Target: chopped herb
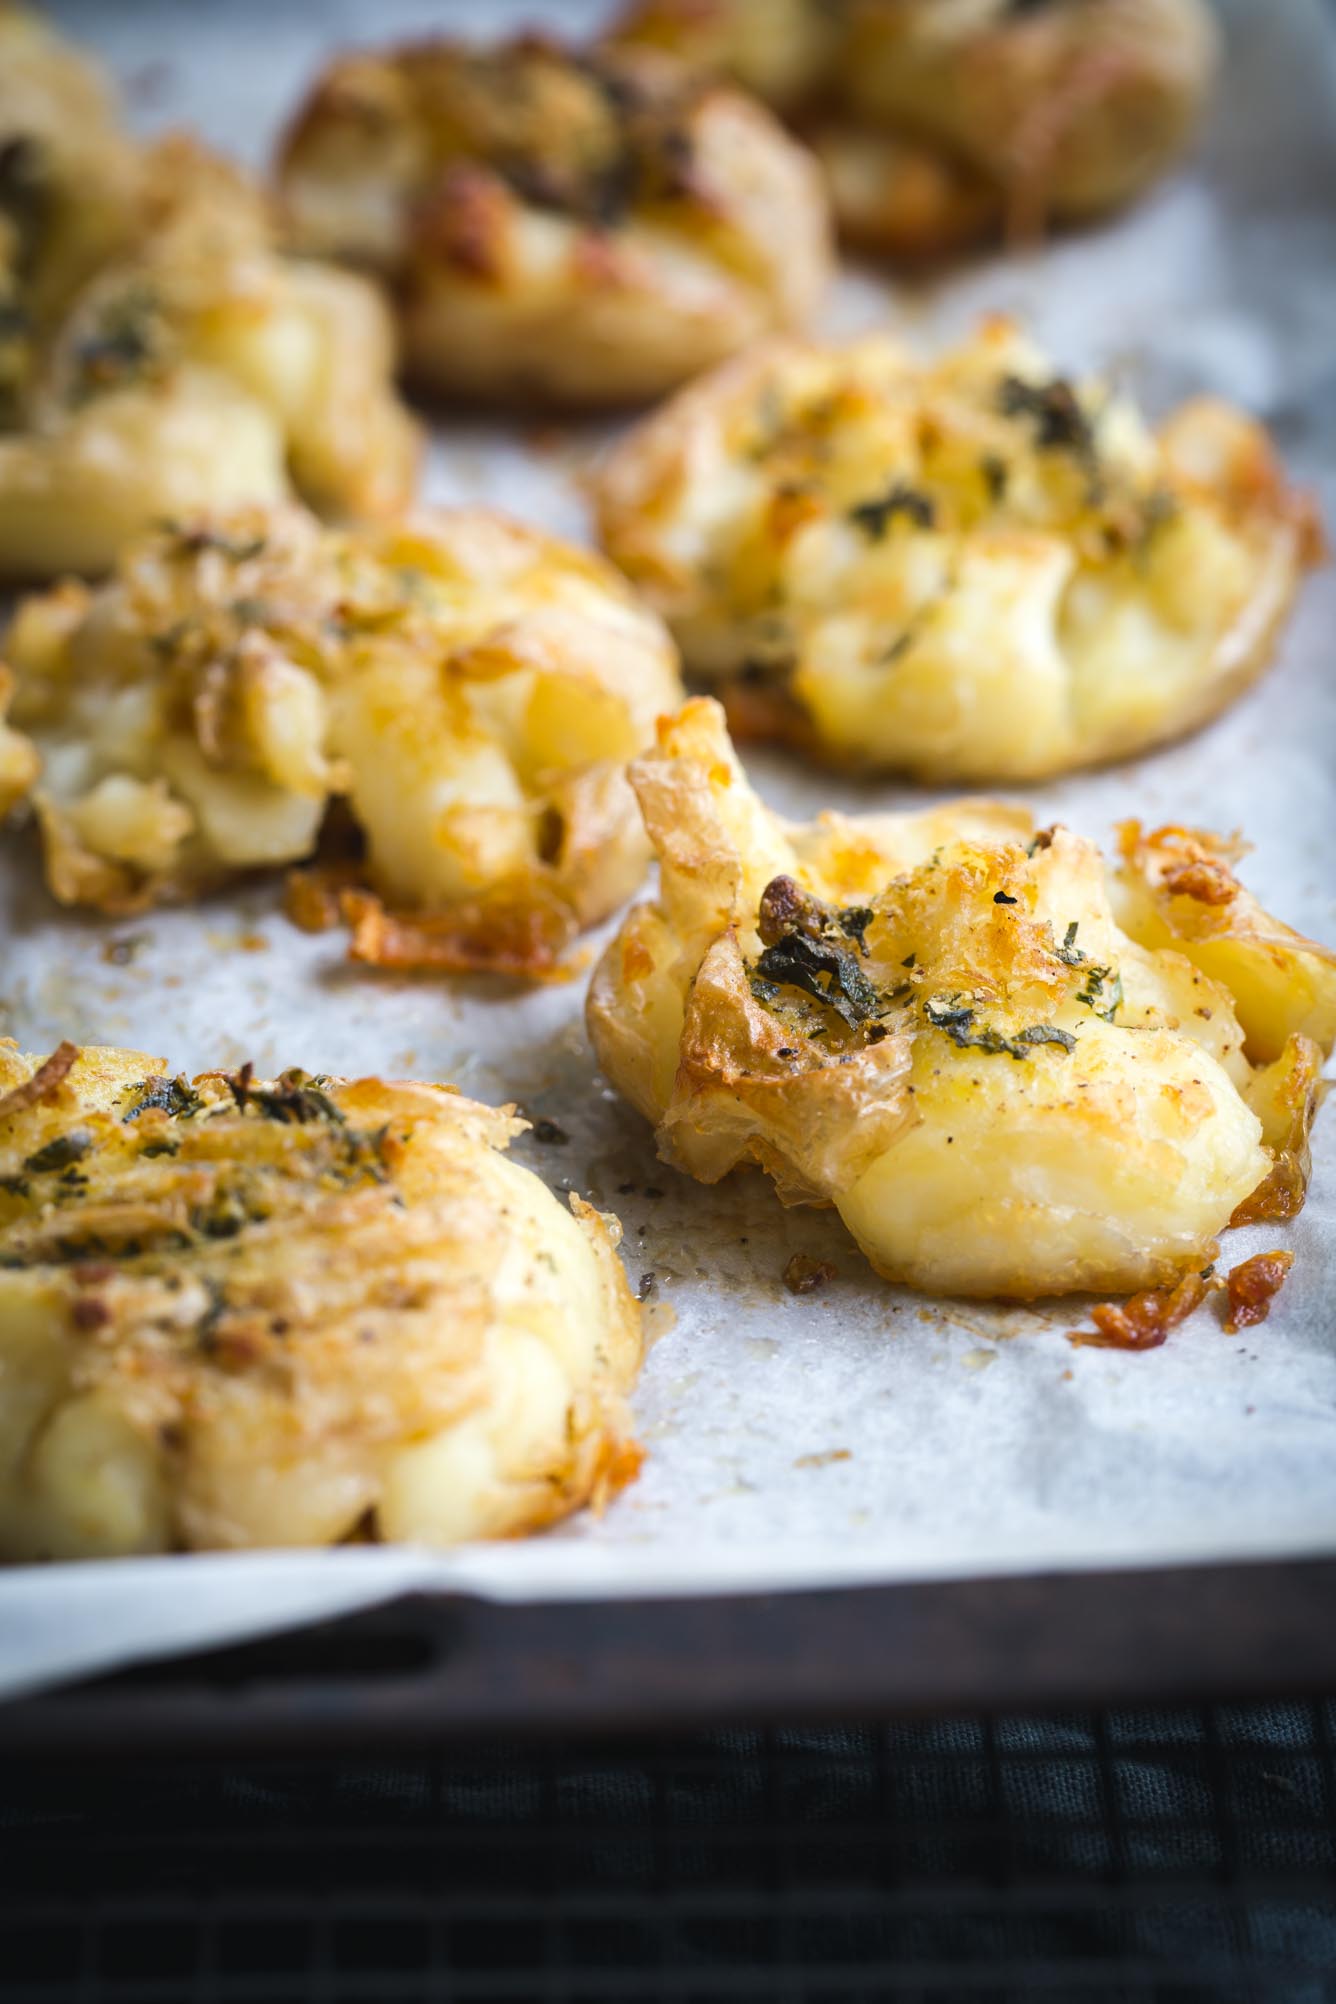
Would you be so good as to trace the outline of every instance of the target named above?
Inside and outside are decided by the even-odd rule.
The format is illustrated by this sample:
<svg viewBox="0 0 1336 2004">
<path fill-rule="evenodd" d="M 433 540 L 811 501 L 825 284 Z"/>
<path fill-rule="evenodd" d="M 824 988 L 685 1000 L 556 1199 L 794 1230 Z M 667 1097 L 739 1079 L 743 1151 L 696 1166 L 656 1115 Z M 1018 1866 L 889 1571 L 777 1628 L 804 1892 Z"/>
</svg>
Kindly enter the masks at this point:
<svg viewBox="0 0 1336 2004">
<path fill-rule="evenodd" d="M 844 942 L 852 940 L 861 956 L 867 957 L 866 930 L 875 915 L 870 907 L 832 908 L 802 889 L 791 877 L 781 875 L 770 882 L 761 896 L 757 927 L 764 946 L 752 981 L 752 993 L 761 1001 L 775 1000 L 776 984 L 796 987 L 831 1007 L 851 1029 L 877 1014 L 879 995 Z"/>
<path fill-rule="evenodd" d="M 1124 999 L 1120 974 L 1108 967 L 1092 966 L 1088 969 L 1084 987 L 1078 992 L 1077 1000 L 1089 1007 L 1093 1013 L 1108 1022 L 1112 1022 Z"/>
<path fill-rule="evenodd" d="M 262 600 L 251 597 L 243 597 L 233 601 L 228 608 L 232 616 L 239 624 L 247 626 L 264 624 L 271 616 L 270 607 Z"/>
<path fill-rule="evenodd" d="M 1019 899 L 1010 895 L 1002 890 L 1000 890 L 994 894 L 993 901 L 995 905 L 1006 906 L 1015 906 L 1019 904 Z"/>
<path fill-rule="evenodd" d="M 936 505 L 931 497 L 900 482 L 895 482 L 885 495 L 858 503 L 849 510 L 849 518 L 871 540 L 879 540 L 884 536 L 892 520 L 898 515 L 905 515 L 918 529 L 932 529 L 936 522 Z"/>
<path fill-rule="evenodd" d="M 1086 964 L 1086 955 L 1075 944 L 1080 921 L 1072 921 L 1067 926 L 1062 944 L 1054 948 L 1055 956 L 1068 967 L 1077 967 Z"/>
<path fill-rule="evenodd" d="M 88 1129 L 76 1128 L 54 1139 L 25 1160 L 22 1166 L 26 1171 L 37 1174 L 63 1170 L 80 1160 L 93 1147 L 94 1137 Z"/>
<path fill-rule="evenodd" d="M 1068 1052 L 1075 1047 L 1076 1038 L 1048 1023 L 1030 1026 L 1010 1038 L 990 1027 L 975 1025 L 975 1006 L 962 1003 L 955 998 L 929 997 L 925 1004 L 925 1013 L 930 1024 L 944 1031 L 958 1048 L 978 1049 L 991 1054 L 1006 1054 L 1017 1060 L 1024 1059 L 1032 1048 L 1041 1045 L 1054 1045 Z"/>
<path fill-rule="evenodd" d="M 139 283 L 107 302 L 96 326 L 74 347 L 71 399 L 77 405 L 103 392 L 131 383 L 159 370 L 164 362 L 164 327 L 152 291 Z"/>
<path fill-rule="evenodd" d="M 902 960 L 901 965 L 906 969 L 913 969 L 916 965 L 916 954 L 912 952 Z"/>
<path fill-rule="evenodd" d="M 138 1101 L 122 1116 L 123 1124 L 128 1124 L 149 1111 L 163 1111 L 174 1117 L 185 1118 L 199 1113 L 204 1105 L 202 1098 L 181 1074 L 174 1079 L 163 1077 L 150 1077 L 132 1089 L 139 1094 Z"/>
<path fill-rule="evenodd" d="M 1041 450 L 1068 451 L 1086 470 L 1093 470 L 1096 462 L 1096 445 L 1094 429 L 1071 384 L 1064 379 L 1055 378 L 1046 384 L 1031 384 L 1018 377 L 1008 375 L 1002 379 L 998 394 L 999 407 L 1005 416 L 1029 419 L 1033 424 L 1036 444 Z"/>
<path fill-rule="evenodd" d="M 174 538 L 181 552 L 187 554 L 197 554 L 210 550 L 217 551 L 231 561 L 239 563 L 251 560 L 263 553 L 266 547 L 266 537 L 261 532 L 247 537 L 234 536 L 205 524 L 182 525 L 173 520 L 167 520 L 162 525 L 165 533 Z"/>
<path fill-rule="evenodd" d="M 1043 1023 L 1030 1026 L 1020 1032 L 1016 1041 L 1023 1045 L 1035 1046 L 1044 1045 L 1056 1045 L 1068 1052 L 1075 1048 L 1076 1040 L 1075 1036 L 1053 1025 Z"/>
<path fill-rule="evenodd" d="M 876 1015 L 879 1001 L 877 991 L 860 969 L 853 954 L 796 932 L 764 949 L 756 968 L 764 980 L 798 988 L 833 1009 L 851 1029 Z"/>
<path fill-rule="evenodd" d="M 995 454 L 990 453 L 983 456 L 980 462 L 980 471 L 990 501 L 996 506 L 1005 499 L 1009 482 L 1009 469 L 1005 460 Z"/>
<path fill-rule="evenodd" d="M 254 1105 L 267 1117 L 283 1123 L 305 1124 L 309 1122 L 324 1121 L 341 1126 L 345 1123 L 345 1115 L 321 1088 L 322 1080 L 318 1077 L 313 1079 L 299 1069 L 285 1070 L 274 1087 L 254 1086 L 253 1067 L 249 1062 L 226 1081 L 238 1107 L 244 1112 L 248 1105 Z"/>
</svg>

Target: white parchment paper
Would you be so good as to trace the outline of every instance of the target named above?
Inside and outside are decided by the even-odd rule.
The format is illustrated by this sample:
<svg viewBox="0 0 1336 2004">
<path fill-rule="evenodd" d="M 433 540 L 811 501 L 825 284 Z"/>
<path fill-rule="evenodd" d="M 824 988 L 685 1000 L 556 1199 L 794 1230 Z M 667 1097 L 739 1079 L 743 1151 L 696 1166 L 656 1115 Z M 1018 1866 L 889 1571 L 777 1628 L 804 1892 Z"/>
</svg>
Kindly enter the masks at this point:
<svg viewBox="0 0 1336 2004">
<path fill-rule="evenodd" d="M 12 1570 L 0 1577 L 0 1692 L 332 1614 L 422 1586 L 522 1599 L 849 1584 L 921 1576 L 1336 1551 L 1336 1107 L 1319 1125 L 1312 1196 L 1297 1225 L 1232 1234 L 1229 1259 L 1284 1242 L 1299 1258 L 1267 1324 L 1230 1339 L 1207 1310 L 1141 1356 L 1070 1347 L 1073 1308 L 958 1310 L 880 1285 L 832 1215 L 783 1211 L 759 1174 L 706 1191 L 656 1163 L 644 1126 L 599 1079 L 582 1031 L 583 980 L 525 995 L 505 986 L 384 979 L 346 966 L 338 937 L 305 938 L 282 919 L 276 884 L 114 928 L 58 913 L 38 885 L 34 848 L 11 840 L 0 860 L 0 1031 L 39 1051 L 66 1037 L 139 1046 L 189 1070 L 221 1062 L 444 1078 L 560 1123 L 566 1146 L 517 1145 L 538 1173 L 621 1214 L 632 1280 L 655 1274 L 657 1340 L 636 1398 L 647 1468 L 610 1510 L 526 1544 L 434 1555 L 406 1549 L 164 1559 Z M 1316 0 L 1232 0 L 1228 74 L 1197 163 L 1127 218 L 1026 259 L 985 259 L 946 280 L 908 290 L 870 272 L 845 277 L 827 315 L 838 331 L 891 315 L 927 342 L 962 331 L 985 308 L 1024 313 L 1067 366 L 1115 365 L 1157 411 L 1198 388 L 1224 390 L 1265 415 L 1336 521 L 1336 19 Z M 1117 770 L 1040 789 L 1032 805 L 1102 839 L 1123 815 L 1245 829 L 1255 845 L 1246 878 L 1276 912 L 1321 938 L 1336 939 L 1336 574 L 1312 579 L 1272 675 L 1195 741 Z M 523 16 L 587 22 L 597 7 L 263 1 L 207 8 L 62 0 L 55 13 L 106 53 L 146 128 L 185 121 L 259 165 L 304 81 L 332 43 L 456 23 L 496 32 Z M 574 476 L 597 436 L 456 424 L 433 442 L 428 496 L 485 499 L 578 537 L 586 528 Z M 909 791 L 817 780 L 778 754 L 749 761 L 767 797 L 789 812 L 907 804 Z M 831 1259 L 839 1278 L 821 1294 L 793 1299 L 779 1277 L 794 1250 Z M 108 960 L 108 942 L 129 940 L 125 965 Z"/>
</svg>

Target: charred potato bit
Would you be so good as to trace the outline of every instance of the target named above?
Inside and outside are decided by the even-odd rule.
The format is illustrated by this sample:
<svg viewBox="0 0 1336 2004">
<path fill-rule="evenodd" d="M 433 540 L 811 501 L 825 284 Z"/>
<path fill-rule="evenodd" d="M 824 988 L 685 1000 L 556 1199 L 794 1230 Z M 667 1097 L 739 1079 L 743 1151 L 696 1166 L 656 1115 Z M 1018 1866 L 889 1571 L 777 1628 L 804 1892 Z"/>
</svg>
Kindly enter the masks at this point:
<svg viewBox="0 0 1336 2004">
<path fill-rule="evenodd" d="M 483 966 L 518 974 L 549 972 L 575 931 L 609 912 L 639 884 L 648 850 L 623 767 L 651 738 L 655 716 L 681 699 L 672 647 L 661 627 L 607 563 L 481 510 L 442 510 L 356 531 L 333 531 L 294 506 L 195 518 L 162 529 L 124 552 L 114 579 L 95 589 L 71 582 L 22 603 L 5 645 L 14 672 L 13 730 L 0 725 L 0 806 L 30 790 L 43 831 L 49 884 L 58 899 L 120 915 L 193 894 L 239 870 L 302 861 L 314 852 L 329 802 L 345 799 L 366 843 L 365 868 L 340 900 L 362 958 L 396 965 Z M 298 906 L 310 923 L 312 892 Z"/>
<path fill-rule="evenodd" d="M 88 1558 L 185 1548 L 329 1544 L 356 1535 L 444 1543 L 529 1532 L 616 1491 L 638 1467 L 625 1399 L 641 1358 L 640 1317 L 615 1253 L 617 1225 L 572 1197 L 570 1211 L 502 1151 L 523 1122 L 433 1085 L 210 1073 L 186 1082 L 143 1053 L 64 1046 L 42 1065 L 0 1045 L 0 1557 L 12 1560 Z"/>
<path fill-rule="evenodd" d="M 1313 506 L 1288 486 L 1262 427 L 1221 401 L 1189 403 L 1155 435 L 1110 384 L 1069 380 L 1008 321 L 993 320 L 957 351 L 924 365 L 881 334 L 838 349 L 776 341 L 690 387 L 611 450 L 594 484 L 603 545 L 674 627 L 690 671 L 722 693 L 738 736 L 783 737 L 839 766 L 907 771 L 925 780 L 1032 779 L 1136 752 L 1201 725 L 1266 667 L 1304 568 L 1321 553 Z"/>
<path fill-rule="evenodd" d="M 632 778 L 661 867 L 659 900 L 634 908 L 596 970 L 589 1002 L 589 1029 L 606 1075 L 654 1124 L 662 1158 L 708 1183 L 749 1161 L 769 1172 L 785 1202 L 834 1205 L 880 1275 L 936 1294 L 1011 1297 L 1174 1289 L 1215 1258 L 1215 1236 L 1253 1199 L 1252 1216 L 1289 1216 L 1301 1198 L 1321 1061 L 1336 1039 L 1336 957 L 1266 914 L 1233 875 L 1234 848 L 1194 830 L 1127 826 L 1111 869 L 1091 843 L 1061 827 L 1036 832 L 1026 811 L 975 798 L 912 814 L 781 823 L 753 794 L 729 743 L 718 704 L 699 698 L 661 726 L 658 749 L 632 766 Z"/>
<path fill-rule="evenodd" d="M 823 161 L 839 229 L 851 241 L 904 258 L 939 256 L 1000 231 L 1031 233 L 1049 222 L 1079 222 L 1130 203 L 1165 174 L 1189 142 L 1214 83 L 1219 38 L 1204 0 L 864 0 L 634 0 L 610 37 L 611 46 L 667 50 L 700 73 L 730 76 L 781 110 L 807 138 Z"/>
<path fill-rule="evenodd" d="M 280 183 L 298 243 L 317 255 L 353 260 L 387 278 L 398 296 L 407 363 L 417 381 L 434 391 L 590 405 L 649 399 L 768 331 L 802 322 L 814 305 L 828 276 L 827 216 L 817 168 L 761 106 L 729 89 L 692 81 L 675 64 L 641 53 L 580 54 L 530 35 L 487 51 L 440 41 L 342 57 L 319 79 L 281 151 Z"/>
</svg>

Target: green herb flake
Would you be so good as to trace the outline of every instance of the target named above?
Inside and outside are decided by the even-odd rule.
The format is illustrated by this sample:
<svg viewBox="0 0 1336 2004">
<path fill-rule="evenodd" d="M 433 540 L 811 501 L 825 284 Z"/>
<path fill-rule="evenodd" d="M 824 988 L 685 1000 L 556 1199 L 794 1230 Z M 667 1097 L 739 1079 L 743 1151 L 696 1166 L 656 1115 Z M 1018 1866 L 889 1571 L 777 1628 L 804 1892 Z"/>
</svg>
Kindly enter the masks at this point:
<svg viewBox="0 0 1336 2004">
<path fill-rule="evenodd" d="M 870 498 L 851 507 L 848 512 L 850 520 L 872 541 L 880 540 L 896 516 L 903 516 L 919 529 L 930 530 L 936 526 L 937 510 L 932 497 L 901 482 L 895 482 L 883 496 Z"/>
<path fill-rule="evenodd" d="M 1121 975 L 1111 968 L 1092 966 L 1088 970 L 1083 988 L 1078 992 L 1077 999 L 1091 1009 L 1093 1014 L 1112 1024 L 1124 998 Z"/>
<path fill-rule="evenodd" d="M 1043 1045 L 1053 1045 L 1067 1052 L 1074 1048 L 1076 1040 L 1072 1035 L 1050 1024 L 1031 1025 L 1011 1038 L 989 1026 L 976 1024 L 976 1007 L 955 997 L 934 996 L 925 1000 L 925 1013 L 930 1024 L 943 1031 L 958 1048 L 980 1050 L 988 1054 L 1007 1055 L 1018 1061 L 1027 1057 L 1033 1048 Z"/>
<path fill-rule="evenodd" d="M 1086 955 L 1075 943 L 1080 921 L 1072 921 L 1067 926 L 1062 943 L 1054 948 L 1055 956 L 1070 968 L 1086 965 Z"/>
<path fill-rule="evenodd" d="M 157 1076 L 147 1078 L 132 1089 L 139 1097 L 122 1118 L 122 1124 L 130 1124 L 146 1112 L 161 1111 L 175 1118 L 187 1118 L 199 1113 L 204 1108 L 204 1101 L 182 1074 L 173 1079 Z"/>
<path fill-rule="evenodd" d="M 296 1067 L 285 1071 L 273 1087 L 258 1086 L 253 1083 L 253 1065 L 249 1062 L 228 1078 L 227 1083 L 238 1108 L 243 1111 L 252 1106 L 268 1118 L 287 1124 L 304 1124 L 321 1121 L 340 1126 L 345 1125 L 345 1115 L 323 1089 L 324 1079 L 318 1075 L 314 1079 Z"/>
<path fill-rule="evenodd" d="M 68 1169 L 87 1154 L 94 1144 L 94 1137 L 88 1129 L 75 1128 L 56 1138 L 24 1160 L 23 1169 L 35 1175 Z"/>
</svg>

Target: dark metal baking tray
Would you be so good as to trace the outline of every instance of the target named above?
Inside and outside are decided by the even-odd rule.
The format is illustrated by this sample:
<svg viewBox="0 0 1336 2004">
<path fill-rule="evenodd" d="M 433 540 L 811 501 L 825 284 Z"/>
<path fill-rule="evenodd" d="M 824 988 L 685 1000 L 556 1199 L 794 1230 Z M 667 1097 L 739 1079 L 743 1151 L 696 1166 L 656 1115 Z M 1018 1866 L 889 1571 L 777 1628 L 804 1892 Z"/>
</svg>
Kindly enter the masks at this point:
<svg viewBox="0 0 1336 2004">
<path fill-rule="evenodd" d="M 877 1718 L 956 1711 L 1311 1693 L 1336 1686 L 1336 1560 L 1321 1559 L 902 1584 L 887 1588 L 687 1599 L 515 1606 L 470 1599 L 413 1596 L 379 1611 L 270 1640 L 127 1671 L 0 1707 L 0 1758 L 260 1752 L 298 1753 L 442 1743 L 480 1732 L 673 1729 L 734 1720 Z"/>
</svg>

